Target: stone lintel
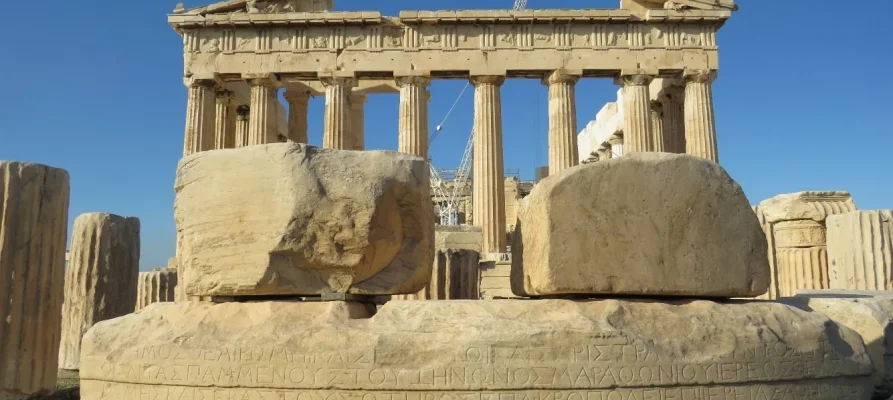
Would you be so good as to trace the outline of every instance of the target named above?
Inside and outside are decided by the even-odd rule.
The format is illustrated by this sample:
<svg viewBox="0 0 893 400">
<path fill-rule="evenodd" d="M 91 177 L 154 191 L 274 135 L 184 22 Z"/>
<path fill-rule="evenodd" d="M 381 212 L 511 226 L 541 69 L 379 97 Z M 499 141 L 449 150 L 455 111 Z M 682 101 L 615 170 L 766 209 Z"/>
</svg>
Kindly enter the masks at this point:
<svg viewBox="0 0 893 400">
<path fill-rule="evenodd" d="M 172 14 L 168 16 L 168 23 L 177 30 L 184 28 L 198 28 L 213 25 L 247 26 L 270 25 L 281 25 L 285 23 L 299 25 L 357 25 L 380 24 L 384 21 L 379 11 L 351 11 L 349 12 L 316 12 L 263 14 L 258 13 L 193 15 L 187 14 Z"/>
</svg>

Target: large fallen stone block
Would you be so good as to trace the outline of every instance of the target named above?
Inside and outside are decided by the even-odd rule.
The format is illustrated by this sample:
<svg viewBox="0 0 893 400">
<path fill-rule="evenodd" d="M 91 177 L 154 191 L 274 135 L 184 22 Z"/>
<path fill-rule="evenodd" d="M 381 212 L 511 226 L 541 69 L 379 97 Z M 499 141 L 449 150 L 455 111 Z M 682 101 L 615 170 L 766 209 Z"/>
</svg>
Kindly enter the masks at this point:
<svg viewBox="0 0 893 400">
<path fill-rule="evenodd" d="M 84 367 L 81 372 L 81 395 L 83 400 L 147 398 L 230 399 L 511 399 L 642 399 L 754 399 L 867 400 L 871 390 L 871 365 L 859 335 L 826 319 L 823 315 L 769 302 L 722 304 L 706 301 L 663 303 L 643 301 L 495 300 L 491 301 L 398 301 L 386 303 L 375 315 L 357 303 L 250 302 L 246 303 L 159 303 L 131 315 L 96 325 L 84 339 Z"/>
<path fill-rule="evenodd" d="M 766 223 L 772 231 L 772 238 L 774 257 L 776 263 L 773 278 L 778 280 L 774 284 L 780 297 L 794 296 L 799 290 L 825 289 L 829 288 L 826 220 L 829 216 L 854 211 L 856 207 L 849 193 L 838 191 L 806 191 L 779 195 L 761 202 L 759 208 Z"/>
<path fill-rule="evenodd" d="M 872 211 L 857 211 L 831 216 L 826 220 L 828 253 L 829 285 L 832 289 L 875 290 L 893 290 L 893 210 L 874 210 Z"/>
<path fill-rule="evenodd" d="M 98 322 L 118 317 L 133 312 L 136 304 L 138 283 L 140 251 L 140 220 L 134 217 L 124 217 L 106 213 L 88 213 L 78 216 L 73 225 L 69 264 L 65 277 L 65 297 L 62 315 L 62 336 L 59 357 L 59 369 L 68 372 L 79 371 L 81 340 L 88 329 Z"/>
<path fill-rule="evenodd" d="M 51 390 L 55 387 L 61 325 L 66 238 L 68 225 L 69 190 L 69 174 L 64 170 L 38 164 L 0 161 L 0 399 L 22 399 Z"/>
<path fill-rule="evenodd" d="M 179 165 L 176 187 L 175 217 L 181 237 L 179 261 L 187 296 L 311 295 L 334 293 L 381 295 L 416 293 L 426 285 L 431 275 L 434 228 L 428 165 L 421 157 L 384 151 L 361 152 L 323 149 L 291 143 L 282 143 L 200 153 L 184 158 Z"/>
<path fill-rule="evenodd" d="M 876 398 L 885 398 L 893 395 L 893 292 L 841 291 L 819 291 L 802 292 L 795 297 L 781 299 L 780 302 L 797 306 L 805 310 L 822 313 L 837 323 L 853 330 L 861 335 L 875 370 L 874 379 Z"/>
<path fill-rule="evenodd" d="M 662 153 L 642 153 L 568 169 L 541 181 L 524 201 L 513 241 L 512 291 L 521 296 L 584 294 L 617 294 L 663 296 L 753 297 L 766 293 L 769 282 L 769 272 L 765 235 L 740 186 L 717 164 L 697 157 Z"/>
</svg>

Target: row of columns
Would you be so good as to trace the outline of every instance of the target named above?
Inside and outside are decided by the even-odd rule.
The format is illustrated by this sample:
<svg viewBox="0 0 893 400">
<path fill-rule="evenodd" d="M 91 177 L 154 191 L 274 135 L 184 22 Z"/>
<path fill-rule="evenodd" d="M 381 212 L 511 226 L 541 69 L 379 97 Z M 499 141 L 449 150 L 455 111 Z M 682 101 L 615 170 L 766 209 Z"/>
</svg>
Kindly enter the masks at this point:
<svg viewBox="0 0 893 400">
<path fill-rule="evenodd" d="M 657 104 L 650 101 L 649 85 L 655 77 L 641 74 L 625 75 L 618 80 L 623 86 L 624 138 L 614 143 L 605 158 L 636 152 L 684 152 L 717 161 L 717 157 L 711 86 L 715 74 L 708 72 L 686 73 L 683 93 L 669 91 Z M 235 147 L 276 142 L 277 90 L 271 79 L 251 79 L 251 105 L 233 108 L 231 92 L 215 90 L 207 81 L 195 81 L 190 85 L 185 150 L 186 154 L 209 149 Z M 475 88 L 474 103 L 473 209 L 475 224 L 483 227 L 483 253 L 498 253 L 506 251 L 506 241 L 502 121 L 500 89 L 505 76 L 473 76 L 469 79 Z M 551 176 L 578 164 L 575 86 L 583 72 L 559 70 L 546 75 L 543 80 L 549 91 L 549 167 Z M 326 96 L 323 148 L 362 150 L 364 146 L 363 119 L 365 96 L 351 94 L 358 81 L 352 76 L 321 77 Z M 422 75 L 396 77 L 396 83 L 400 90 L 398 151 L 428 158 L 428 109 L 430 76 Z M 286 92 L 285 97 L 289 104 L 288 141 L 307 143 L 307 121 L 308 93 Z M 684 130 L 684 150 L 676 134 L 680 129 Z"/>
<path fill-rule="evenodd" d="M 683 75 L 683 87 L 678 89 L 668 88 L 658 101 L 651 102 L 650 97 L 649 86 L 655 77 L 647 75 L 628 75 L 620 77 L 619 82 L 623 86 L 624 128 L 623 134 L 624 150 L 629 153 L 636 152 L 662 152 L 685 153 L 718 162 L 718 156 L 712 93 L 712 83 L 716 76 L 714 72 L 706 71 L 691 71 Z"/>
</svg>

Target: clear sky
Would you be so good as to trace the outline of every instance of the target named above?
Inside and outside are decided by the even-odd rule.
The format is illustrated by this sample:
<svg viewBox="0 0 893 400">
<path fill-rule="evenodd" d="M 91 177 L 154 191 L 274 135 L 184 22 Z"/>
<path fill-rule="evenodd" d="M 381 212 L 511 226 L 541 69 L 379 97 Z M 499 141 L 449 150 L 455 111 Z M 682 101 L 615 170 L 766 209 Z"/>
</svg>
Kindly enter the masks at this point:
<svg viewBox="0 0 893 400">
<path fill-rule="evenodd" d="M 182 81 L 182 40 L 165 21 L 177 1 L 78 1 L 46 0 L 32 13 L 11 13 L 0 26 L 0 83 L 5 95 L 0 96 L 0 159 L 38 162 L 68 170 L 71 176 L 70 224 L 80 213 L 99 211 L 139 217 L 142 222 L 142 269 L 161 266 L 174 254 L 173 187 L 176 164 L 182 153 L 186 94 Z M 807 190 L 850 190 L 861 209 L 893 208 L 893 98 L 893 27 L 886 17 L 893 12 L 893 2 L 882 0 L 859 2 L 857 7 L 845 2 L 793 0 L 739 0 L 741 8 L 718 34 L 722 67 L 714 91 L 721 163 L 740 182 L 752 204 L 779 193 Z M 503 85 L 505 168 L 519 169 L 523 178 L 532 178 L 536 166 L 547 164 L 547 89 L 537 82 L 512 80 Z M 457 166 L 472 125 L 472 95 L 467 92 L 431 149 L 434 164 L 443 169 Z M 397 149 L 397 95 L 375 95 L 367 102 L 366 123 L 368 149 Z M 393 16 L 401 9 L 511 8 L 512 0 L 388 1 L 335 0 L 340 10 L 377 10 Z M 581 129 L 606 102 L 614 100 L 617 88 L 609 79 L 589 79 L 577 84 L 578 121 Z M 437 81 L 432 85 L 431 126 L 438 124 L 465 84 L 461 81 Z M 619 0 L 529 0 L 529 8 L 609 8 L 618 6 Z M 309 121 L 311 144 L 321 144 L 323 98 L 312 100 Z M 187 7 L 203 4 L 190 0 Z"/>
</svg>

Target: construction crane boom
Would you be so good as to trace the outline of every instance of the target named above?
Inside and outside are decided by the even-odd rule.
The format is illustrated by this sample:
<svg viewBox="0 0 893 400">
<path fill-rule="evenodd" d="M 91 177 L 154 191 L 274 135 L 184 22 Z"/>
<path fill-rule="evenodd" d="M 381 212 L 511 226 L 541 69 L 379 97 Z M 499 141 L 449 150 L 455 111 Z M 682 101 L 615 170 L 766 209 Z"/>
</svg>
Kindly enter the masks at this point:
<svg viewBox="0 0 893 400">
<path fill-rule="evenodd" d="M 526 9 L 527 1 L 528 0 L 515 0 L 514 5 L 514 10 L 522 10 Z"/>
</svg>

